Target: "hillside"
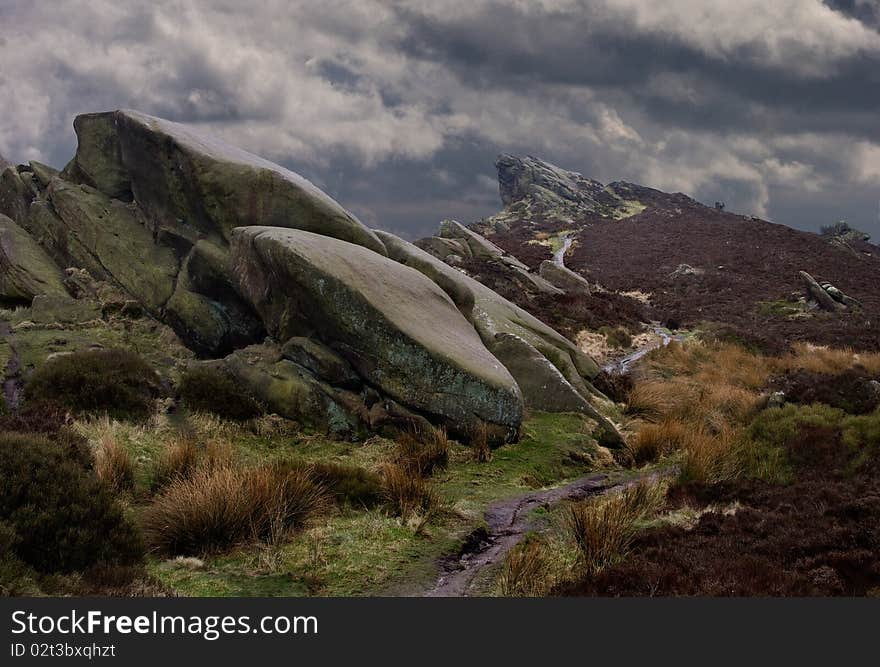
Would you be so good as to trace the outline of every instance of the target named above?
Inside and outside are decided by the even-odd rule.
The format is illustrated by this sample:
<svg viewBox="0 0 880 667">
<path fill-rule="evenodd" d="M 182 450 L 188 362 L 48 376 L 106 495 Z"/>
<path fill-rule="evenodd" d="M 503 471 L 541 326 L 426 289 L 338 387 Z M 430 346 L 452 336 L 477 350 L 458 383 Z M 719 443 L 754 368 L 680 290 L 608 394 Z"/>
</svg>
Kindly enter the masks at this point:
<svg viewBox="0 0 880 667">
<path fill-rule="evenodd" d="M 503 155 L 497 161 L 503 210 L 471 227 L 535 271 L 559 249 L 563 236 L 572 240 L 564 256 L 565 266 L 614 293 L 635 293 L 648 303 L 643 315 L 676 328 L 723 327 L 726 332 L 768 350 L 780 350 L 799 340 L 877 350 L 880 342 L 880 248 L 858 238 L 833 243 L 821 236 L 751 217 L 710 208 L 680 193 L 670 194 L 622 181 L 604 185 L 531 157 L 519 158 Z M 859 301 L 863 307 L 829 314 L 808 304 L 799 271 L 806 271 L 820 282 L 827 281 Z M 617 303 L 618 317 L 601 313 L 601 303 L 589 310 L 596 320 L 606 317 L 607 324 L 630 323 L 633 305 Z M 538 311 L 553 310 L 546 296 L 532 306 Z"/>
</svg>

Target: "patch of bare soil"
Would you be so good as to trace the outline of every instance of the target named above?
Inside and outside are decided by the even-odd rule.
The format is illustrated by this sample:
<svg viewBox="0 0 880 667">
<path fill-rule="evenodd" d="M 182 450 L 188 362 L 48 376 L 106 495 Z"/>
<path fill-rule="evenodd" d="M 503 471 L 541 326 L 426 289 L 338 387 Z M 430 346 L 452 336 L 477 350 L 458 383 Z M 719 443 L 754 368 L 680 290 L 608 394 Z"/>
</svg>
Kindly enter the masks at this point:
<svg viewBox="0 0 880 667">
<path fill-rule="evenodd" d="M 595 577 L 560 592 L 567 595 L 598 596 L 880 596 L 880 467 L 876 461 L 853 474 L 849 469 L 851 462 L 839 434 L 830 428 L 805 428 L 788 448 L 797 472 L 796 481 L 784 487 L 750 481 L 723 488 L 693 487 L 679 489 L 669 498 L 673 506 L 719 506 L 736 502 L 740 505 L 736 513 L 705 512 L 692 528 L 673 526 L 650 529 L 640 535 L 626 559 Z"/>
</svg>

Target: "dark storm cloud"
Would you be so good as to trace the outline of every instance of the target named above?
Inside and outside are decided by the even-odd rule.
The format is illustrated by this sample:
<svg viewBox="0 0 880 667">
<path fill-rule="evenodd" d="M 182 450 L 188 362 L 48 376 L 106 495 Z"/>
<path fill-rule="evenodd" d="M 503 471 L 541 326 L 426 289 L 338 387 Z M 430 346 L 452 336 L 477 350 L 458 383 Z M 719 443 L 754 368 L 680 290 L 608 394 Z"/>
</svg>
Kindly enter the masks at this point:
<svg viewBox="0 0 880 667">
<path fill-rule="evenodd" d="M 833 76 L 803 78 L 784 68 L 764 68 L 754 64 L 762 58 L 762 49 L 757 43 L 740 46 L 732 58 L 718 59 L 667 34 L 640 34 L 630 25 L 594 15 L 588 2 L 580 13 L 546 13 L 538 23 L 527 10 L 492 1 L 479 15 L 462 18 L 432 17 L 401 8 L 398 14 L 409 30 L 399 43 L 401 50 L 416 58 L 448 63 L 464 81 L 479 87 L 528 89 L 554 84 L 596 88 L 634 102 L 662 124 L 727 130 L 758 125 L 771 130 L 795 126 L 802 130 L 841 130 L 876 138 L 880 132 L 875 113 L 880 103 L 880 54 L 855 54 L 836 63 Z M 696 83 L 701 92 L 698 99 L 665 96 L 650 86 L 652 78 L 675 74 Z"/>
<path fill-rule="evenodd" d="M 73 152 L 72 116 L 85 111 L 130 107 L 198 126 L 304 173 L 368 222 L 412 237 L 431 231 L 444 216 L 469 220 L 494 212 L 499 206 L 492 161 L 498 152 L 531 153 L 605 181 L 621 179 L 691 194 L 705 201 L 725 200 L 730 208 L 810 229 L 839 217 L 879 235 L 880 129 L 874 117 L 880 101 L 880 11 L 869 0 L 716 0 L 557 0 L 333 1 L 292 4 L 279 0 L 246 5 L 228 0 L 220 2 L 75 0 L 54 4 L 8 0 L 0 6 L 0 151 L 12 160 L 41 159 L 61 166 Z"/>
</svg>

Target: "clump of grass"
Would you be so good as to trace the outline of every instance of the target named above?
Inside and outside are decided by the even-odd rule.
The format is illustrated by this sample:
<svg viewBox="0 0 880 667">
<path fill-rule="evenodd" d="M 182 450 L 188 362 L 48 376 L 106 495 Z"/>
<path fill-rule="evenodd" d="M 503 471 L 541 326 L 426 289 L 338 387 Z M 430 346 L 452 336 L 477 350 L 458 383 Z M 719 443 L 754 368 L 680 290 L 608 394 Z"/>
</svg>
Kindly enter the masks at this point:
<svg viewBox="0 0 880 667">
<path fill-rule="evenodd" d="M 399 464 L 392 463 L 385 466 L 382 473 L 383 481 L 383 494 L 387 504 L 393 514 L 400 517 L 405 522 L 415 516 L 428 517 L 438 510 L 441 505 L 440 498 L 432 483 L 420 476 L 413 473 L 412 469 Z"/>
<path fill-rule="evenodd" d="M 421 429 L 404 432 L 398 439 L 394 462 L 414 475 L 422 477 L 429 476 L 436 470 L 445 468 L 448 464 L 450 443 L 445 428 L 427 427 Z"/>
<path fill-rule="evenodd" d="M 714 483 L 731 479 L 742 473 L 742 462 L 738 449 L 741 432 L 758 412 L 762 401 L 761 389 L 769 382 L 770 365 L 767 359 L 731 343 L 671 345 L 650 355 L 641 369 L 642 379 L 637 380 L 629 395 L 628 413 L 638 415 L 651 422 L 642 425 L 630 444 L 630 451 L 637 464 L 652 462 L 664 456 L 680 452 L 680 465 L 683 481 Z"/>
<path fill-rule="evenodd" d="M 313 479 L 320 484 L 340 502 L 362 507 L 374 507 L 383 500 L 383 481 L 381 476 L 358 466 L 348 465 L 332 462 L 314 462 L 309 465 L 309 471 Z"/>
<path fill-rule="evenodd" d="M 851 348 L 832 348 L 805 343 L 795 343 L 790 354 L 775 360 L 774 366 L 778 371 L 791 370 L 803 370 L 814 373 L 829 375 L 838 375 L 856 364 L 856 355 Z M 874 355 L 862 355 L 870 364 Z"/>
<path fill-rule="evenodd" d="M 492 450 L 490 445 L 489 430 L 485 422 L 480 421 L 471 434 L 470 443 L 473 453 L 474 460 L 479 463 L 486 463 L 492 460 Z"/>
<path fill-rule="evenodd" d="M 208 366 L 197 366 L 187 370 L 181 377 L 178 390 L 182 403 L 189 409 L 196 412 L 207 412 L 227 419 L 242 421 L 258 417 L 265 412 L 262 405 L 251 396 L 230 374 L 219 369 Z"/>
<path fill-rule="evenodd" d="M 616 327 L 603 326 L 597 331 L 601 334 L 604 335 L 609 346 L 617 348 L 628 348 L 632 346 L 632 336 L 624 327 L 620 326 Z"/>
<path fill-rule="evenodd" d="M 140 356 L 131 351 L 120 349 L 99 349 L 79 351 L 50 360 L 36 370 L 26 384 L 24 394 L 26 402 L 50 402 L 59 404 L 79 414 L 106 413 L 119 418 L 146 418 L 154 410 L 154 400 L 160 393 L 161 389 L 158 375 Z"/>
<path fill-rule="evenodd" d="M 656 461 L 665 455 L 682 448 L 693 428 L 680 419 L 665 419 L 658 423 L 646 423 L 629 442 L 629 448 L 635 463 L 639 465 Z"/>
<path fill-rule="evenodd" d="M 199 466 L 191 476 L 174 478 L 144 512 L 143 523 L 148 542 L 155 550 L 171 555 L 195 555 L 225 550 L 238 544 L 254 541 L 277 545 L 305 526 L 325 507 L 326 493 L 302 467 L 274 463 L 253 467 L 226 465 L 212 468 Z"/>
<path fill-rule="evenodd" d="M 541 537 L 531 536 L 511 549 L 501 569 L 498 579 L 498 585 L 499 593 L 506 597 L 542 597 L 547 595 L 554 583 L 552 564 L 549 561 L 549 547 Z"/>
<path fill-rule="evenodd" d="M 584 501 L 571 504 L 568 509 L 567 526 L 570 537 L 578 547 L 581 566 L 593 575 L 621 559 L 627 552 L 637 532 L 640 523 L 658 512 L 665 502 L 666 486 L 656 483 L 643 482 L 626 488 L 620 492 L 592 501 Z"/>
<path fill-rule="evenodd" d="M 109 431 L 103 433 L 95 450 L 95 472 L 98 478 L 108 487 L 117 492 L 129 491 L 134 487 L 135 466 L 130 454 Z"/>
<path fill-rule="evenodd" d="M 228 442 L 221 440 L 212 440 L 200 441 L 194 435 L 184 434 L 171 439 L 165 445 L 156 463 L 152 486 L 154 490 L 164 487 L 174 479 L 190 477 L 197 469 L 202 468 L 213 469 L 218 467 L 232 465 L 236 459 L 234 447 Z"/>
<path fill-rule="evenodd" d="M 643 416 L 647 418 L 657 418 L 671 411 L 675 406 L 675 397 L 671 394 L 675 389 L 670 383 L 658 380 L 645 380 L 634 385 L 628 392 L 626 410 L 627 414 Z"/>
</svg>

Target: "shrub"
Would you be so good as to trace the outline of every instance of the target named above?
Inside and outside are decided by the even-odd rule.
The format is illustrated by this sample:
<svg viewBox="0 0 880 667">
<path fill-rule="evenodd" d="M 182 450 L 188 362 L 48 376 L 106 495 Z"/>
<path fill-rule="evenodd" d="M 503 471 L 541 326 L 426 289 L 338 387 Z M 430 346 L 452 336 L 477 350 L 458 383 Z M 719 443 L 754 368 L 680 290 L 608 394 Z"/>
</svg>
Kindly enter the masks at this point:
<svg viewBox="0 0 880 667">
<path fill-rule="evenodd" d="M 383 492 L 388 506 L 395 515 L 399 516 L 405 521 L 414 515 L 430 516 L 440 505 L 440 499 L 431 483 L 413 472 L 411 469 L 398 464 L 387 464 L 383 471 Z"/>
<path fill-rule="evenodd" d="M 429 476 L 437 469 L 445 468 L 448 464 L 449 452 L 449 440 L 445 429 L 441 428 L 428 427 L 423 429 L 404 432 L 398 439 L 395 462 L 415 476 Z"/>
<path fill-rule="evenodd" d="M 192 411 L 211 413 L 227 419 L 242 421 L 262 415 L 266 410 L 228 373 L 222 370 L 205 366 L 197 366 L 188 370 L 182 375 L 178 389 L 183 404 Z"/>
<path fill-rule="evenodd" d="M 592 575 L 623 557 L 634 539 L 640 522 L 652 516 L 663 507 L 666 491 L 665 485 L 643 482 L 596 500 L 573 503 L 568 508 L 567 527 L 571 537 L 578 547 L 582 564 Z"/>
<path fill-rule="evenodd" d="M 132 564 L 140 561 L 143 551 L 138 533 L 124 517 L 121 508 L 107 488 L 62 447 L 42 437 L 32 435 L 7 433 L 0 436 L 0 521 L 5 522 L 16 534 L 15 556 L 41 573 L 80 571 L 96 564 Z"/>
<path fill-rule="evenodd" d="M 115 417 L 146 417 L 153 411 L 154 399 L 160 394 L 160 382 L 157 374 L 141 357 L 130 351 L 119 349 L 80 351 L 52 359 L 36 370 L 25 386 L 25 399 L 29 402 L 49 401 L 60 404 L 78 413 L 96 413 L 105 412 Z"/>
<path fill-rule="evenodd" d="M 91 468 L 93 464 L 93 456 L 87 439 L 72 428 L 73 419 L 68 409 L 54 402 L 35 401 L 26 403 L 17 413 L 0 415 L 0 432 L 18 432 L 44 435 L 61 447 L 65 452 L 85 468 Z"/>
<path fill-rule="evenodd" d="M 172 555 L 195 555 L 223 550 L 251 540 L 277 545 L 305 526 L 325 505 L 325 492 L 302 467 L 275 463 L 250 468 L 227 465 L 213 468 L 199 467 L 188 477 L 175 477 L 144 512 L 143 521 L 148 542 L 154 549 Z"/>
<path fill-rule="evenodd" d="M 129 490 L 134 487 L 134 474 L 135 470 L 134 463 L 129 453 L 111 433 L 103 434 L 95 451 L 95 472 L 98 478 L 109 488 L 117 492 Z"/>
</svg>

